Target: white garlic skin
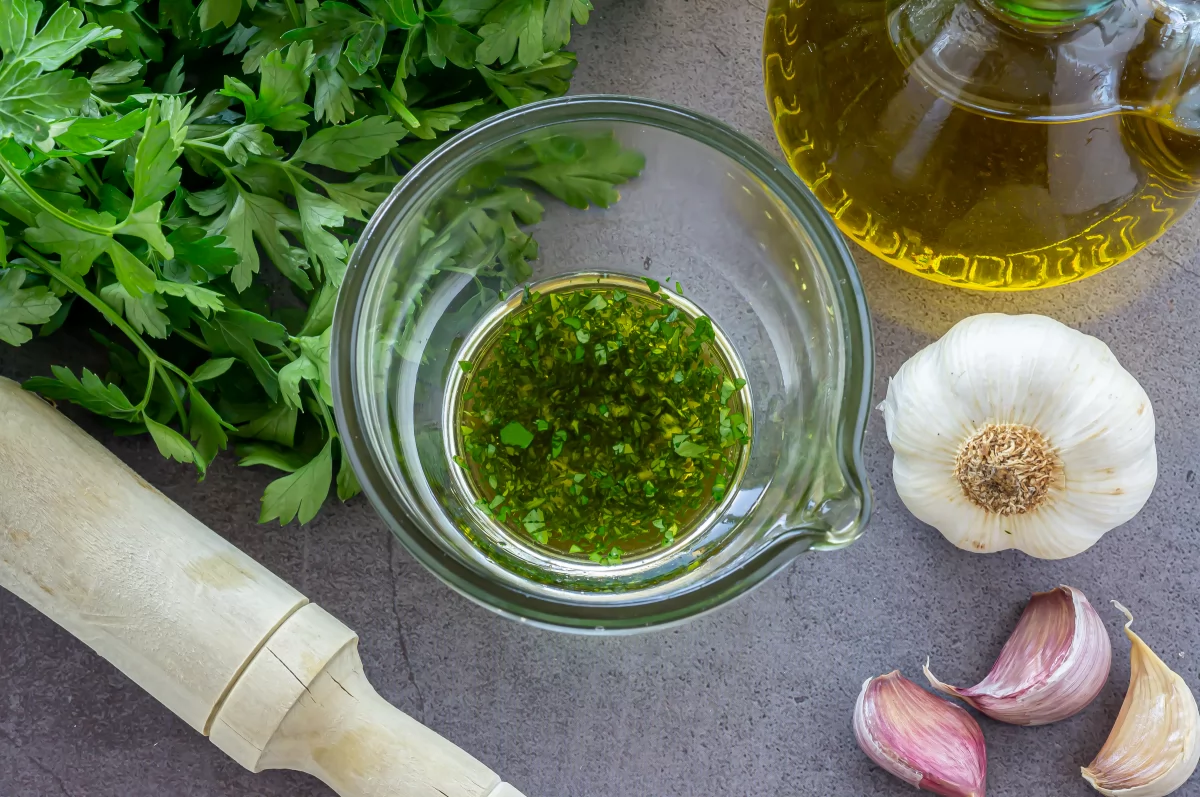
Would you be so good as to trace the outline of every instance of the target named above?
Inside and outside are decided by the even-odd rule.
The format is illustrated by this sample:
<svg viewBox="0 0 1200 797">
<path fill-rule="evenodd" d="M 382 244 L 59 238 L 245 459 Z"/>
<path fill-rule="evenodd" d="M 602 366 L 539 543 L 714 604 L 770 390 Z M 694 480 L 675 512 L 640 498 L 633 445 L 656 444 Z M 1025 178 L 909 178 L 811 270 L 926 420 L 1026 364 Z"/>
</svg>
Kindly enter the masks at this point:
<svg viewBox="0 0 1200 797">
<path fill-rule="evenodd" d="M 1097 757 L 1082 772 L 1083 778 L 1105 797 L 1165 797 L 1180 788 L 1190 778 L 1200 762 L 1200 709 L 1190 688 L 1184 680 L 1167 666 L 1131 629 L 1133 618 L 1129 610 L 1114 601 L 1114 605 L 1128 617 L 1125 632 L 1131 643 L 1131 670 L 1129 688 L 1114 726 Z"/>
<path fill-rule="evenodd" d="M 1041 315 L 982 314 L 960 321 L 947 334 L 909 359 L 891 381 L 881 408 L 894 454 L 893 475 L 898 494 L 915 517 L 936 528 L 957 547 L 974 552 L 992 552 L 1015 548 L 1038 558 L 1057 559 L 1076 555 L 1094 545 L 1104 533 L 1134 517 L 1148 500 L 1157 479 L 1154 415 L 1149 398 L 1136 379 L 1125 370 L 1103 342 Z M 968 496 L 954 468 L 965 443 L 994 425 L 1017 424 L 1039 431 L 1061 465 L 1041 504 L 1022 513 L 1004 514 L 988 510 Z"/>
<path fill-rule="evenodd" d="M 1072 716 L 1090 704 L 1104 687 L 1111 668 L 1111 645 L 1106 627 L 1096 611 L 1079 590 L 1064 585 L 1033 596 L 987 677 L 974 687 L 962 688 L 947 685 L 934 678 L 927 663 L 924 672 L 932 687 L 944 693 L 961 699 L 991 718 L 1007 723 L 1025 726 L 1045 725 Z"/>
</svg>

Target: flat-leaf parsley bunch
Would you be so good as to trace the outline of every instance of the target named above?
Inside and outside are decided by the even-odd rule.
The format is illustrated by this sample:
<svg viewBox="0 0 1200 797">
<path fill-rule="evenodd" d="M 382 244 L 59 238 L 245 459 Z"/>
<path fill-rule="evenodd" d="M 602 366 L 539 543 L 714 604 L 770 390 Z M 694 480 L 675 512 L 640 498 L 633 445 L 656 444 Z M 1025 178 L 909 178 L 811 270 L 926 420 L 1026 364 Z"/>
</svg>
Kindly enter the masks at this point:
<svg viewBox="0 0 1200 797">
<path fill-rule="evenodd" d="M 58 329 L 75 309 L 109 355 L 105 374 L 59 366 L 25 384 L 48 398 L 73 402 L 102 417 L 121 434 L 149 433 L 164 456 L 204 471 L 235 440 L 242 465 L 265 465 L 285 472 L 263 495 L 260 520 L 311 520 L 334 488 L 344 501 L 359 491 L 332 423 L 329 346 L 333 307 L 355 234 L 403 173 L 444 137 L 506 108 L 566 92 L 576 61 L 566 46 L 574 23 L 587 22 L 591 0 L 72 0 L 45 6 L 33 0 L 0 0 L 0 253 L 0 339 L 15 347 Z M 581 185 L 593 196 L 628 177 L 613 170 L 611 146 L 581 146 L 569 169 L 556 162 L 530 183 L 577 204 Z M 539 174 L 535 147 L 527 172 Z M 528 238 L 513 227 L 509 239 Z"/>
</svg>

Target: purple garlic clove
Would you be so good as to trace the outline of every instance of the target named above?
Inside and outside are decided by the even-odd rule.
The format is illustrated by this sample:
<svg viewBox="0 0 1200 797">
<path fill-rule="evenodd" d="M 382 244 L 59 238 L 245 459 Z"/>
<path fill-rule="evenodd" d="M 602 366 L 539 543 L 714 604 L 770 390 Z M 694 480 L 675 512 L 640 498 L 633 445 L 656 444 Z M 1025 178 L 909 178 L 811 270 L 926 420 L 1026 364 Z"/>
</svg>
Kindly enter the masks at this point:
<svg viewBox="0 0 1200 797">
<path fill-rule="evenodd" d="M 869 679 L 863 685 L 854 712 L 854 729 L 859 745 L 872 760 L 887 771 L 914 786 L 947 797 L 984 797 L 986 776 L 986 750 L 981 728 L 965 709 L 935 696 L 893 671 L 889 674 Z"/>
</svg>

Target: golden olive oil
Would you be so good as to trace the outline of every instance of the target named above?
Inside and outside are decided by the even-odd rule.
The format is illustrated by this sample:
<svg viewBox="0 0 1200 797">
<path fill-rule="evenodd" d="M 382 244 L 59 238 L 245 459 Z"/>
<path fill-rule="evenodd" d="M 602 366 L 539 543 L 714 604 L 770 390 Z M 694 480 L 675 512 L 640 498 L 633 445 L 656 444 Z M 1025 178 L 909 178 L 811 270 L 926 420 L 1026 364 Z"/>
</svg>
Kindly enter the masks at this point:
<svg viewBox="0 0 1200 797">
<path fill-rule="evenodd" d="M 888 32 L 888 13 L 895 1 L 773 0 L 767 21 L 764 46 L 766 91 L 777 134 L 786 158 L 847 235 L 874 254 L 903 269 L 935 281 L 979 289 L 1018 290 L 1060 285 L 1093 274 L 1133 255 L 1157 237 L 1195 202 L 1200 186 L 1200 140 L 1167 127 L 1144 115 L 1117 114 L 1077 121 L 1038 122 L 996 118 L 932 94 L 904 65 Z"/>
</svg>

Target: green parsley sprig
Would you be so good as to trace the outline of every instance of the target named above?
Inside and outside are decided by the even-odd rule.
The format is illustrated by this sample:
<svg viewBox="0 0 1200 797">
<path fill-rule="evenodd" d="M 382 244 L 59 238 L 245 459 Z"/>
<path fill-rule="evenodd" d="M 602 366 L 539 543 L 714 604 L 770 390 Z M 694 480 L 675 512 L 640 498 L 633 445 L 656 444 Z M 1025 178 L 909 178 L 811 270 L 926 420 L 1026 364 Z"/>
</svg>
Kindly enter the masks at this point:
<svg viewBox="0 0 1200 797">
<path fill-rule="evenodd" d="M 331 314 L 355 235 L 401 174 L 446 136 L 508 107 L 566 92 L 576 58 L 565 50 L 573 24 L 587 22 L 590 0 L 181 0 L 54 3 L 48 12 L 34 0 L 0 0 L 0 253 L 0 340 L 16 346 L 57 330 L 74 310 L 109 356 L 106 374 L 56 365 L 25 387 L 95 412 L 120 433 L 149 433 L 164 456 L 194 466 L 200 474 L 235 440 L 242 465 L 265 465 L 286 473 L 266 488 L 259 519 L 309 522 L 334 488 L 344 501 L 359 491 L 332 423 L 329 354 Z M 530 144 L 511 165 L 523 185 L 471 194 L 430 224 L 433 238 L 466 247 L 462 218 L 483 216 L 500 229 L 499 244 L 475 251 L 479 269 L 504 268 L 536 255 L 536 244 L 520 226 L 541 218 L 529 189 L 536 186 L 577 206 L 615 199 L 613 184 L 628 179 L 610 140 L 562 141 Z M 433 270 L 456 252 L 429 253 Z"/>
</svg>

